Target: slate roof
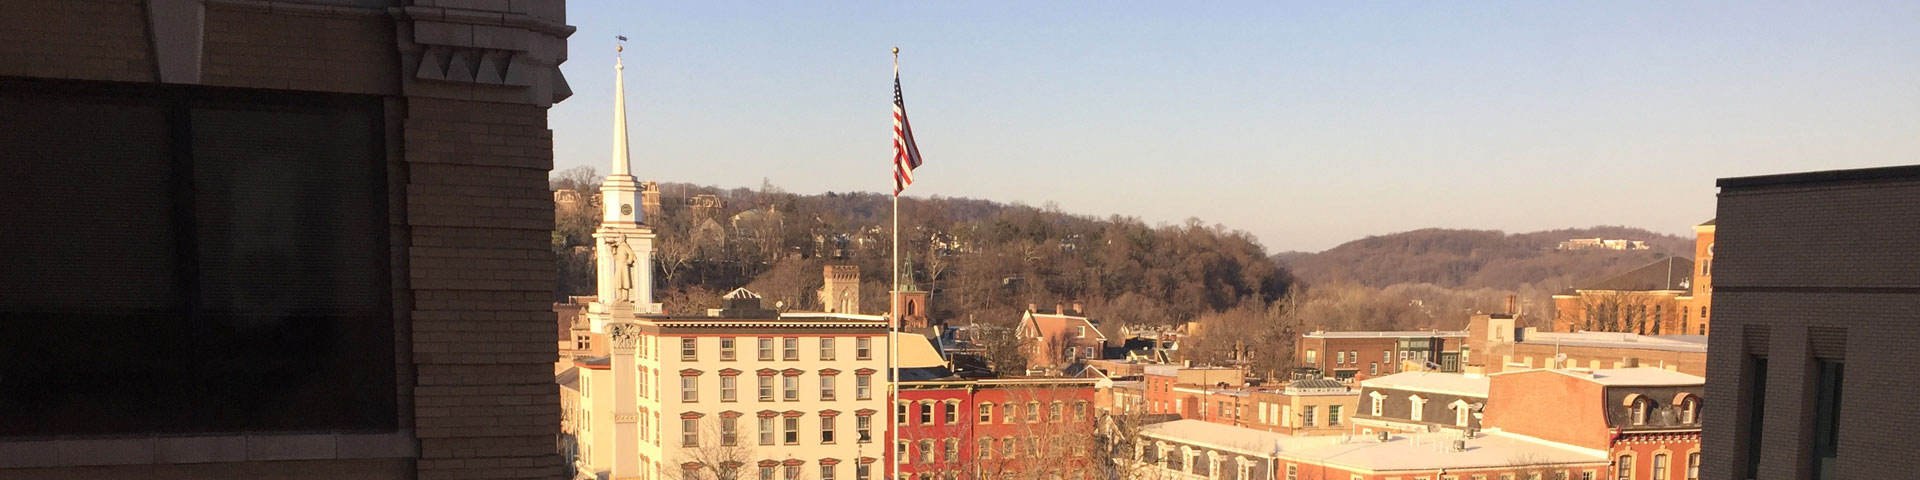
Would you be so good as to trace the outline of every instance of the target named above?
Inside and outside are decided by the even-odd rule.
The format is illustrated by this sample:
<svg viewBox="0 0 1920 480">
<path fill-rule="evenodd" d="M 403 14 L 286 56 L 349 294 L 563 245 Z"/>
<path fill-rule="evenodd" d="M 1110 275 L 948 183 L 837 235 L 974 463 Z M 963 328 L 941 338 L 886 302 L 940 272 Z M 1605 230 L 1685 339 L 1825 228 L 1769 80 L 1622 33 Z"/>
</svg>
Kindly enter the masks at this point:
<svg viewBox="0 0 1920 480">
<path fill-rule="evenodd" d="M 1691 280 L 1694 263 L 1691 259 L 1680 257 L 1668 257 L 1654 262 L 1620 275 L 1579 287 L 1578 290 L 1621 291 L 1681 291 L 1683 295 L 1691 295 Z"/>
</svg>

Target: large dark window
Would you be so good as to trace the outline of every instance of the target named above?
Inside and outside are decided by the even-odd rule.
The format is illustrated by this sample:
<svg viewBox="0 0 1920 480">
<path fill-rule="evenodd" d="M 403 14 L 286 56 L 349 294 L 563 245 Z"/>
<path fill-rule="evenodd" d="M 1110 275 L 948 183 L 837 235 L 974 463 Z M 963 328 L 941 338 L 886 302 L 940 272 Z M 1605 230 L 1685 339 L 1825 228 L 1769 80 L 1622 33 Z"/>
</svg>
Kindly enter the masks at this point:
<svg viewBox="0 0 1920 480">
<path fill-rule="evenodd" d="M 1839 478 L 1836 475 L 1836 461 L 1838 454 L 1839 429 L 1844 381 L 1844 361 L 1821 359 L 1816 362 L 1817 375 L 1816 400 L 1813 429 L 1814 433 L 1812 466 L 1815 479 L 1824 480 Z"/>
<path fill-rule="evenodd" d="M 1766 357 L 1750 356 L 1748 370 L 1745 375 L 1750 381 L 1750 388 L 1744 393 L 1743 398 L 1749 404 L 1749 414 L 1746 427 L 1744 443 L 1747 448 L 1744 478 L 1751 479 L 1759 478 L 1761 456 L 1764 434 L 1764 425 L 1768 366 Z"/>
<path fill-rule="evenodd" d="M 395 361 L 387 224 L 388 201 L 381 104 L 378 98 L 194 87 L 0 80 L 0 281 L 0 435 L 391 430 L 396 426 Z"/>
</svg>

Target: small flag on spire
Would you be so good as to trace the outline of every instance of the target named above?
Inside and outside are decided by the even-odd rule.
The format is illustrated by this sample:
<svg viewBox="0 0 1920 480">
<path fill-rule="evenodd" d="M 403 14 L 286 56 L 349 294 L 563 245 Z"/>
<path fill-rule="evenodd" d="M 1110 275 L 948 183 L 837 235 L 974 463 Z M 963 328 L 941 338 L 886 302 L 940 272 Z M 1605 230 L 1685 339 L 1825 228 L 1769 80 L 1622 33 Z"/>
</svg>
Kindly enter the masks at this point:
<svg viewBox="0 0 1920 480">
<path fill-rule="evenodd" d="M 628 41 L 628 38 L 624 36 L 616 36 L 616 38 L 620 41 L 625 42 L 623 41 Z"/>
<path fill-rule="evenodd" d="M 912 170 L 921 165 L 922 160 L 912 133 L 904 105 L 898 71 L 896 48 L 895 83 L 893 102 L 893 124 L 895 155 L 893 161 L 895 168 L 894 176 L 896 197 L 913 182 Z"/>
</svg>

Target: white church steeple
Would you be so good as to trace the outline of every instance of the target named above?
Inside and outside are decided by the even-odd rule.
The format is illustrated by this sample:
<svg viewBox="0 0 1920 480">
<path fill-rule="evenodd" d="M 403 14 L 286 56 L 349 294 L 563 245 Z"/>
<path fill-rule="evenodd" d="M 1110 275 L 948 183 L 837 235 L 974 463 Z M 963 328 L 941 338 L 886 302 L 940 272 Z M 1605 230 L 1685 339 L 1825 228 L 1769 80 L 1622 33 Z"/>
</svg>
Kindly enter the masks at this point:
<svg viewBox="0 0 1920 480">
<path fill-rule="evenodd" d="M 640 188 L 637 178 L 631 173 L 624 88 L 624 65 L 616 55 L 616 75 L 613 143 L 610 172 L 601 184 L 602 224 L 596 231 L 597 296 L 592 330 L 604 334 L 609 321 L 631 321 L 631 318 L 612 318 L 637 314 L 655 314 L 661 311 L 660 305 L 653 302 L 652 283 L 653 231 L 642 223 L 639 201 Z M 617 53 L 624 49 L 616 46 Z"/>
</svg>

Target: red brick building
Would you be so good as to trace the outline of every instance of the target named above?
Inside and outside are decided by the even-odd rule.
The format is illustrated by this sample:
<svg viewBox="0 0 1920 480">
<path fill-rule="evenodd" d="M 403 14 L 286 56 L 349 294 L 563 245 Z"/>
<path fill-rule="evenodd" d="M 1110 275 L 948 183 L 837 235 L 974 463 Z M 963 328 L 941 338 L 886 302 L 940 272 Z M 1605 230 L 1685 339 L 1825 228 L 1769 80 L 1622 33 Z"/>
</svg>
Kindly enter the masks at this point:
<svg viewBox="0 0 1920 480">
<path fill-rule="evenodd" d="M 1619 275 L 1569 289 L 1554 296 L 1555 316 L 1553 330 L 1561 332 L 1586 331 L 1624 332 L 1651 335 L 1707 335 L 1711 321 L 1712 275 L 1716 222 L 1711 220 L 1694 227 L 1696 242 L 1694 259 L 1671 257 L 1659 260 Z"/>
<path fill-rule="evenodd" d="M 1459 331 L 1395 331 L 1339 332 L 1318 331 L 1303 334 L 1295 346 L 1294 362 L 1297 368 L 1306 369 L 1313 374 L 1343 381 L 1359 380 L 1406 371 L 1409 363 L 1431 370 L 1451 372 L 1460 371 L 1460 351 L 1467 334 Z"/>
<path fill-rule="evenodd" d="M 1012 477 L 1083 479 L 1095 448 L 1093 434 L 1099 416 L 1095 408 L 1095 379 L 1061 378 L 1013 378 L 967 379 L 951 378 L 901 382 L 898 409 L 901 414 L 895 450 L 901 478 L 918 480 L 995 479 Z M 1044 474 L 1033 469 L 1046 468 Z"/>
<path fill-rule="evenodd" d="M 1705 378 L 1656 368 L 1643 367 L 1605 370 L 1547 369 L 1501 373 L 1490 377 L 1489 401 L 1484 412 L 1483 424 L 1511 433 L 1603 452 L 1613 462 L 1602 478 L 1693 480 L 1701 463 L 1700 451 L 1701 409 Z"/>
</svg>

